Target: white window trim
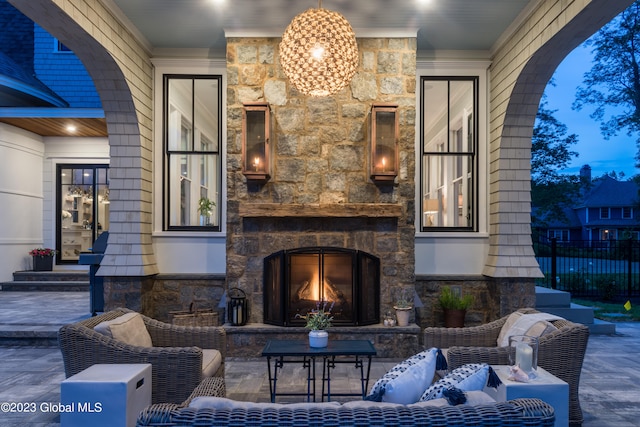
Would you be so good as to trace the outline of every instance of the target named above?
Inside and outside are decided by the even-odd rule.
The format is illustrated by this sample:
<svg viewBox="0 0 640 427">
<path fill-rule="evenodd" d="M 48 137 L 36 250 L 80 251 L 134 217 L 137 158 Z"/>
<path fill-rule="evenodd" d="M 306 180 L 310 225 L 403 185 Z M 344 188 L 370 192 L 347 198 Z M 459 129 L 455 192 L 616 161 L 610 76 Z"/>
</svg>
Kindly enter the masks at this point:
<svg viewBox="0 0 640 427">
<path fill-rule="evenodd" d="M 489 76 L 488 69 L 492 62 L 485 60 L 452 60 L 448 61 L 432 60 L 418 60 L 416 65 L 416 88 L 420 88 L 421 76 L 478 76 L 478 94 L 477 177 L 477 231 L 420 231 L 421 199 L 419 192 L 422 168 L 421 166 L 422 158 L 420 138 L 420 119 L 416 116 L 415 133 L 415 183 L 416 187 L 415 202 L 416 233 L 415 237 L 416 257 L 416 274 L 447 274 L 468 275 L 481 274 L 484 267 L 489 244 L 488 167 L 488 123 L 489 103 L 488 98 Z M 421 97 L 416 95 L 416 115 L 421 109 Z M 466 250 L 459 251 L 462 244 Z M 434 252 L 435 244 L 439 249 Z"/>
</svg>

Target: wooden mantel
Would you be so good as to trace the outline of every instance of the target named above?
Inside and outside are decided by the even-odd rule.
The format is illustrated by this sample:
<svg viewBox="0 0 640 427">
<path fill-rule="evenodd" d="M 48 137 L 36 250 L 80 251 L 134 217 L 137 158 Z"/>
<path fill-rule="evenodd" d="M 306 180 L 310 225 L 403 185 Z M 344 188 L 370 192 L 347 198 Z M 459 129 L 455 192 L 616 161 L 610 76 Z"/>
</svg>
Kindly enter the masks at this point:
<svg viewBox="0 0 640 427">
<path fill-rule="evenodd" d="M 376 218 L 399 218 L 402 213 L 402 206 L 395 204 L 355 203 L 333 204 L 291 204 L 269 203 L 246 203 L 239 206 L 239 216 L 244 217 L 264 218 L 267 217 L 279 218 L 286 217 L 324 217 L 347 218 L 353 217 Z"/>
</svg>

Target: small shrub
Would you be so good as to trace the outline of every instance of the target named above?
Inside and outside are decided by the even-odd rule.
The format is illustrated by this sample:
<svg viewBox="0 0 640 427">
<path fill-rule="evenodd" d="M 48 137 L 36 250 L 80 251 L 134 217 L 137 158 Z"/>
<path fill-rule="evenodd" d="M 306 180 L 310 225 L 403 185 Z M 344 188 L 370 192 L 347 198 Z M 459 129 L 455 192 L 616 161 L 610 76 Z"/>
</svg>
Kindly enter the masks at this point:
<svg viewBox="0 0 640 427">
<path fill-rule="evenodd" d="M 596 282 L 596 287 L 599 293 L 600 297 L 603 301 L 611 301 L 617 296 L 618 292 L 618 287 L 615 275 L 608 274 L 606 275 L 598 275 Z"/>
</svg>

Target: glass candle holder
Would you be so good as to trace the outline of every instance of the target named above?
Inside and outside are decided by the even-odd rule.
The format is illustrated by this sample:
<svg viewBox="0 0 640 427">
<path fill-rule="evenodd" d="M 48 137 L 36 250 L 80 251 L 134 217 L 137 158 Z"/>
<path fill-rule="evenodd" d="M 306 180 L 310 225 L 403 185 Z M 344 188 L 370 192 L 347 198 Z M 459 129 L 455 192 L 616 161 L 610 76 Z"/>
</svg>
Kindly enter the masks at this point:
<svg viewBox="0 0 640 427">
<path fill-rule="evenodd" d="M 531 378 L 535 378 L 537 374 L 538 346 L 538 338 L 536 337 L 524 335 L 509 336 L 509 346 L 514 348 L 509 354 L 510 360 L 510 365 L 517 366 Z"/>
</svg>

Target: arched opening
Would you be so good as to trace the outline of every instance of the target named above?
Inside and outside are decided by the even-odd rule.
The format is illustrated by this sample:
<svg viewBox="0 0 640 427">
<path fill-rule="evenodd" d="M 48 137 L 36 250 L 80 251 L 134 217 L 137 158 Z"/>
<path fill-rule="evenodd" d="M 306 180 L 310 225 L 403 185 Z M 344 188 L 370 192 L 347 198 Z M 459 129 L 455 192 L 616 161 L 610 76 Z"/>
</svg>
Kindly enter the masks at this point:
<svg viewBox="0 0 640 427">
<path fill-rule="evenodd" d="M 489 255 L 483 273 L 491 277 L 509 277 L 534 278 L 542 275 L 535 259 L 531 243 L 530 210 L 530 155 L 533 127 L 540 100 L 547 83 L 562 60 L 575 48 L 632 3 L 632 0 L 606 1 L 590 2 L 565 24 L 557 26 L 557 32 L 553 33 L 554 25 L 550 25 L 534 34 L 532 29 L 522 31 L 532 40 L 528 47 L 533 53 L 529 58 L 524 57 L 520 72 L 511 71 L 516 77 L 508 77 L 506 69 L 499 70 L 503 73 L 492 88 L 491 102 L 495 121 L 503 126 L 492 125 L 489 150 L 491 159 L 490 171 L 490 225 L 491 229 Z M 560 22 L 567 19 L 566 12 L 551 19 L 550 23 Z M 555 1 L 540 7 L 552 13 Z M 505 107 L 501 107 L 500 99 L 508 91 Z M 504 59 L 494 60 L 494 67 Z M 511 257 L 518 257 L 516 263 L 511 261 Z M 495 118 L 496 115 L 503 115 L 503 119 Z"/>
<path fill-rule="evenodd" d="M 111 228 L 108 248 L 98 274 L 105 276 L 143 277 L 158 273 L 151 243 L 151 222 L 150 207 L 152 196 L 150 187 L 152 154 L 151 139 L 151 66 L 148 56 L 127 32 L 114 30 L 105 35 L 99 22 L 110 18 L 109 13 L 99 4 L 85 4 L 83 11 L 97 15 L 95 20 L 76 21 L 73 17 L 83 15 L 77 5 L 65 4 L 61 6 L 49 1 L 39 0 L 9 0 L 15 7 L 71 49 L 82 62 L 90 75 L 100 96 L 107 124 L 111 166 L 110 193 L 111 202 L 110 213 Z M 141 58 L 135 65 L 132 57 Z M 119 36 L 126 40 L 116 40 Z M 140 230 L 137 234 L 131 230 Z"/>
</svg>

